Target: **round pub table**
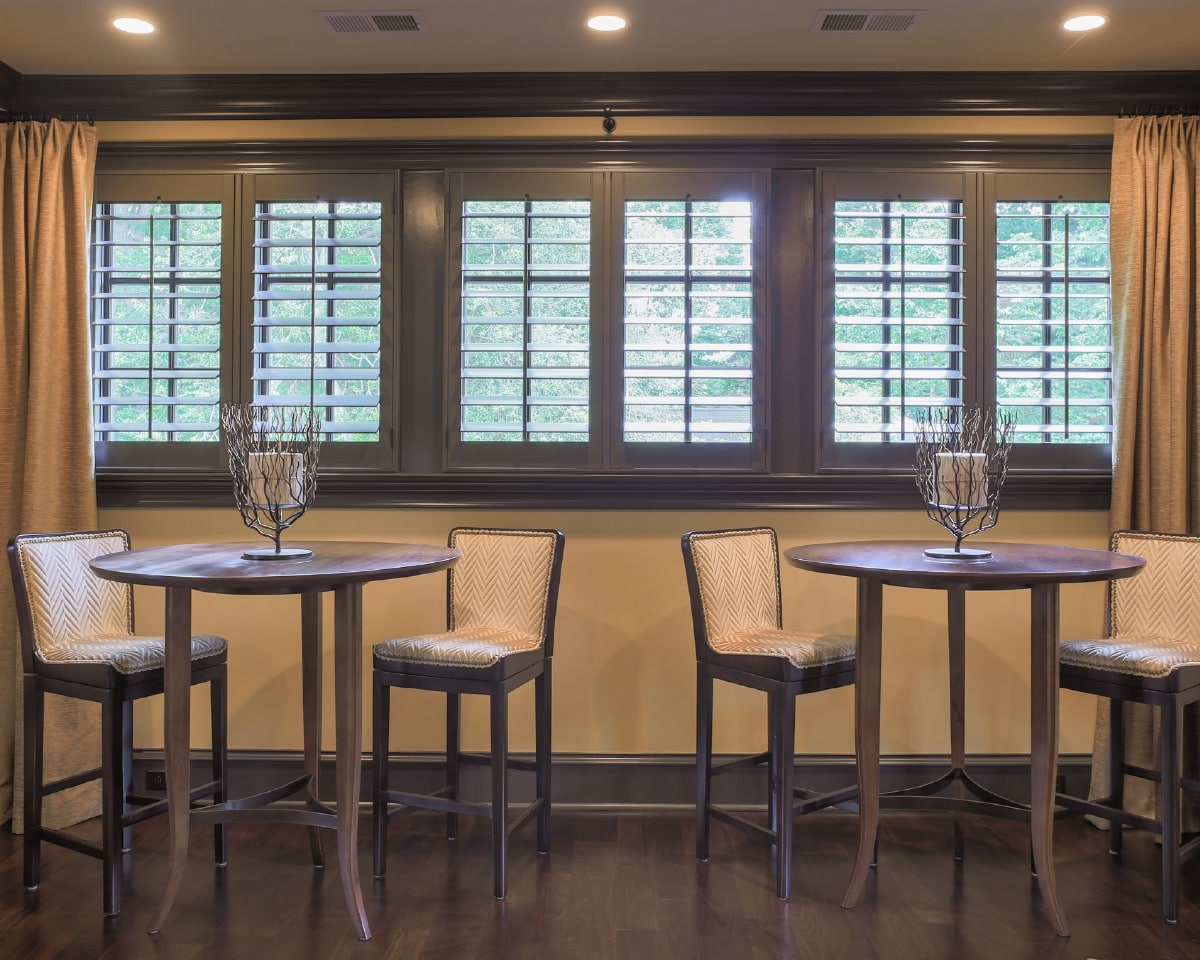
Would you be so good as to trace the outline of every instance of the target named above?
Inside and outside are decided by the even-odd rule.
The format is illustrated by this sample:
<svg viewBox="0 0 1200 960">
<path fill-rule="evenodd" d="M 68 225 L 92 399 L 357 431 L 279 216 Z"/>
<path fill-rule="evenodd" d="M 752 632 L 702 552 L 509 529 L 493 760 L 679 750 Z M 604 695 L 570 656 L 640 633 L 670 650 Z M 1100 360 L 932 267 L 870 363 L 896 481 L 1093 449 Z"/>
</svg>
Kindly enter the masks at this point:
<svg viewBox="0 0 1200 960">
<path fill-rule="evenodd" d="M 1057 763 L 1059 586 L 1063 584 L 1112 580 L 1135 575 L 1144 566 L 1143 558 L 1097 549 L 1038 544 L 989 543 L 977 545 L 991 551 L 990 559 L 936 559 L 925 556 L 924 549 L 945 544 L 909 541 L 864 541 L 804 545 L 784 550 L 787 561 L 804 570 L 853 577 L 857 579 L 857 650 L 855 688 L 855 729 L 859 798 L 859 833 L 857 855 L 842 906 L 853 907 L 862 893 L 872 860 L 880 810 L 879 746 L 883 589 L 884 585 L 947 591 L 950 674 L 951 767 L 946 777 L 883 797 L 886 805 L 964 810 L 1030 820 L 1034 869 L 1043 899 L 1057 934 L 1068 937 L 1070 931 L 1057 899 L 1052 852 L 1052 834 Z M 971 779 L 964 769 L 965 592 L 969 590 L 1025 590 L 1031 592 L 1031 799 L 1028 807 L 991 793 Z M 954 787 L 955 796 L 942 798 L 931 796 L 947 786 Z M 961 826 L 956 822 L 956 854 L 961 857 Z M 976 799 L 962 796 L 968 790 Z"/>
<path fill-rule="evenodd" d="M 312 549 L 312 557 L 299 560 L 248 560 L 241 555 L 259 543 L 188 544 L 141 548 L 94 558 L 90 566 L 99 577 L 119 582 L 165 587 L 164 745 L 169 829 L 169 871 L 149 932 L 159 932 L 176 897 L 185 870 L 190 821 L 275 820 L 308 825 L 314 864 L 323 865 L 319 828 L 335 829 L 343 892 L 359 940 L 370 939 L 358 874 L 357 844 L 362 728 L 362 584 L 445 570 L 459 558 L 459 551 L 445 547 L 400 543 L 327 541 L 290 544 Z M 249 595 L 300 594 L 301 614 L 305 773 L 300 779 L 255 796 L 189 811 L 191 591 Z M 321 595 L 331 591 L 334 599 L 334 665 L 336 810 L 318 801 L 316 783 L 320 749 L 321 695 Z M 304 790 L 305 807 L 269 807 L 272 802 Z"/>
</svg>

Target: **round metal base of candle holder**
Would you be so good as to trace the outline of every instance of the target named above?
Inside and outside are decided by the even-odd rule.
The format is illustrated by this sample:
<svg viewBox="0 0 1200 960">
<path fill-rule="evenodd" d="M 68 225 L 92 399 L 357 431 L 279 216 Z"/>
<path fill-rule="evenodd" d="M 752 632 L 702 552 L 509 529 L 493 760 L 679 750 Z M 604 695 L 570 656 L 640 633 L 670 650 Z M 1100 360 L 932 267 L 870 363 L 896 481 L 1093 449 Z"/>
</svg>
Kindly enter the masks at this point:
<svg viewBox="0 0 1200 960">
<path fill-rule="evenodd" d="M 984 561 L 991 559 L 993 555 L 989 550 L 974 548 L 962 548 L 956 551 L 954 547 L 932 547 L 924 550 L 924 555 L 930 559 L 941 560 Z"/>
<path fill-rule="evenodd" d="M 312 549 L 293 547 L 286 547 L 276 551 L 273 547 L 247 551 L 242 554 L 243 559 L 254 560 L 268 560 L 272 561 L 289 560 L 303 560 L 310 559 L 313 555 Z"/>
</svg>

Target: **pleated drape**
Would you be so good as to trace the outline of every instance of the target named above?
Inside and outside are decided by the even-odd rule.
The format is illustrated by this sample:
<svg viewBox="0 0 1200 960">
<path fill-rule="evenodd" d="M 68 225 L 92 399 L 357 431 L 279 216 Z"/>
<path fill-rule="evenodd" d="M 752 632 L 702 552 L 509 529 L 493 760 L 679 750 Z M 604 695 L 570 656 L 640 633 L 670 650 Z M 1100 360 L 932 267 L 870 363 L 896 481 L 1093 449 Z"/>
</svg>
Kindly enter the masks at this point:
<svg viewBox="0 0 1200 960">
<path fill-rule="evenodd" d="M 1115 126 L 1112 161 L 1111 218 L 1113 335 L 1117 362 L 1117 403 L 1111 528 L 1200 534 L 1200 293 L 1197 286 L 1200 275 L 1200 117 L 1171 116 L 1118 119 Z M 1127 762 L 1158 769 L 1158 713 L 1141 704 L 1125 704 Z M 1111 777 L 1107 766 L 1108 702 L 1102 700 L 1097 719 L 1092 796 L 1106 795 Z M 1158 815 L 1157 785 L 1137 778 L 1125 778 L 1125 807 L 1149 818 Z M 1195 776 L 1200 768 L 1200 712 L 1193 707 L 1184 714 L 1183 776 Z M 1200 821 L 1195 808 L 1185 811 L 1185 830 L 1196 830 Z"/>
<path fill-rule="evenodd" d="M 3 361 L 0 396 L 0 535 L 5 543 L 19 532 L 52 532 L 95 527 L 96 509 L 90 401 L 90 359 L 88 317 L 88 227 L 93 196 L 97 135 L 91 124 L 54 121 L 4 124 L 0 144 L 0 357 Z M 22 830 L 21 667 L 11 579 L 6 560 L 0 578 L 0 822 L 13 816 L 13 829 Z M 46 777 L 57 778 L 100 766 L 99 706 L 52 696 L 47 701 Z M 46 799 L 43 822 L 54 827 L 69 824 L 99 814 L 100 788 L 94 783 Z"/>
</svg>

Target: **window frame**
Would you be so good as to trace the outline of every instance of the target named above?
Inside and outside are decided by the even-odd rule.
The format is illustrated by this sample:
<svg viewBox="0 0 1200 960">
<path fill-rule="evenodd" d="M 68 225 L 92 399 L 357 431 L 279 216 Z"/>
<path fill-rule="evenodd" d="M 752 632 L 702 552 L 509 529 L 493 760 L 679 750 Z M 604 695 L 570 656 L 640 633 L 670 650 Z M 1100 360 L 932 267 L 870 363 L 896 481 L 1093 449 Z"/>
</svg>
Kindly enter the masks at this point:
<svg viewBox="0 0 1200 960">
<path fill-rule="evenodd" d="M 395 173 L 335 173 L 252 173 L 245 176 L 241 185 L 241 274 L 234 326 L 234 372 L 237 398 L 246 403 L 254 398 L 256 261 L 257 211 L 258 203 L 309 202 L 316 198 L 329 203 L 376 200 L 381 204 L 380 293 L 379 361 L 380 365 L 379 440 L 364 442 L 323 442 L 321 451 L 322 471 L 332 468 L 364 470 L 391 468 L 396 461 L 396 393 L 401 387 L 396 345 L 397 311 L 396 307 L 397 267 L 397 185 Z"/>
<path fill-rule="evenodd" d="M 605 372 L 603 345 L 606 331 L 605 286 L 603 279 L 603 206 L 607 188 L 603 175 L 595 172 L 527 170 L 523 171 L 457 171 L 451 174 L 448 195 L 446 269 L 445 410 L 446 464 L 448 469 L 492 468 L 497 469 L 547 468 L 568 469 L 598 469 L 602 466 L 604 443 L 601 411 Z M 461 375 L 463 261 L 462 256 L 463 210 L 466 200 L 544 200 L 587 199 L 591 205 L 590 228 L 591 243 L 589 285 L 590 290 L 588 440 L 578 443 L 466 441 L 461 438 L 463 379 Z"/>
<path fill-rule="evenodd" d="M 911 464 L 895 470 L 836 468 L 820 462 L 821 392 L 816 361 L 821 355 L 821 178 L 835 171 L 1055 172 L 1108 175 L 1112 140 L 1102 136 L 1000 137 L 993 142 L 950 138 L 853 138 L 848 140 L 686 137 L 632 142 L 621 140 L 373 140 L 353 141 L 101 143 L 99 175 L 127 174 L 141 180 L 159 173 L 225 175 L 280 172 L 328 175 L 389 172 L 397 182 L 394 281 L 395 440 L 391 464 L 347 469 L 323 462 L 318 498 L 320 506 L 617 509 L 694 509 L 911 508 Z M 772 380 L 763 402 L 767 468 L 758 470 L 586 467 L 574 468 L 458 467 L 447 465 L 445 428 L 454 422 L 445 408 L 448 273 L 448 179 L 454 170 L 502 173 L 517 171 L 718 171 L 730 169 L 762 171 L 767 193 L 765 368 Z M 97 488 L 101 507 L 228 505 L 228 475 L 224 467 L 182 467 L 156 464 L 97 466 Z M 1043 509 L 1107 509 L 1112 465 L 1010 470 L 1004 493 L 1008 507 Z"/>
<path fill-rule="evenodd" d="M 159 202 L 170 203 L 217 202 L 222 203 L 221 250 L 222 278 L 220 302 L 219 403 L 231 400 L 235 351 L 232 320 L 236 281 L 236 246 L 231 213 L 235 205 L 235 178 L 228 174 L 135 174 L 101 172 L 96 175 L 92 205 Z M 129 441 L 95 440 L 94 445 L 96 471 L 163 467 L 193 469 L 215 469 L 222 465 L 224 454 L 224 441 Z M 91 272 L 92 255 L 89 248 L 89 292 L 92 284 Z M 91 311 L 89 306 L 89 325 L 91 329 Z M 93 345 L 96 333 L 92 328 Z"/>
<path fill-rule="evenodd" d="M 912 170 L 863 171 L 834 169 L 824 171 L 821 178 L 819 266 L 822 278 L 818 311 L 822 329 L 822 406 L 818 472 L 860 472 L 904 470 L 912 468 L 913 446 L 904 443 L 834 442 L 834 206 L 838 199 L 880 200 L 898 195 L 906 199 L 949 199 L 956 193 L 963 203 L 962 405 L 997 409 L 997 327 L 996 202 L 1007 200 L 1067 200 L 1108 202 L 1108 175 L 1087 169 L 1035 170 L 1013 167 L 964 171 Z M 1111 444 L 1087 443 L 1012 444 L 1009 460 L 1010 478 L 1023 470 L 1056 471 L 1084 471 L 1111 475 Z M 1115 369 L 1113 373 L 1113 411 L 1115 416 Z M 956 179 L 962 184 L 957 192 L 950 188 Z"/>
<path fill-rule="evenodd" d="M 996 235 L 996 203 L 1020 200 L 1042 202 L 1058 199 L 1082 202 L 1110 202 L 1109 177 L 1091 172 L 1036 172 L 998 171 L 984 181 L 982 196 L 982 232 L 993 242 Z M 1009 470 L 1033 469 L 1052 470 L 1060 469 L 1111 470 L 1113 449 L 1111 443 L 1048 443 L 1042 444 L 1012 443 L 1009 455 Z M 985 401 L 995 410 L 997 402 L 997 370 L 996 351 L 997 335 L 996 258 L 994 254 L 984 259 L 980 281 L 984 290 L 991 294 L 983 299 L 983 324 L 982 377 L 989 390 Z M 1111 362 L 1111 409 L 1114 430 L 1116 414 L 1116 355 L 1110 332 Z"/>
</svg>

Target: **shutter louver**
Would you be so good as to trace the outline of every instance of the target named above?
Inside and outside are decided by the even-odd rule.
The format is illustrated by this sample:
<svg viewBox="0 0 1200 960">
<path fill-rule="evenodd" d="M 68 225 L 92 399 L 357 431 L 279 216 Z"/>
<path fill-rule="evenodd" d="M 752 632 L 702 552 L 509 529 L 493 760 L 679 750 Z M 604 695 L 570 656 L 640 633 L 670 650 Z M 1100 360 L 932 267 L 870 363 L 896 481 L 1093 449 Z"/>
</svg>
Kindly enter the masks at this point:
<svg viewBox="0 0 1200 960">
<path fill-rule="evenodd" d="M 219 433 L 222 264 L 221 203 L 97 203 L 93 219 L 91 297 L 93 412 L 94 435 L 96 442 L 217 441 Z"/>
<path fill-rule="evenodd" d="M 839 201 L 835 202 L 834 341 L 834 442 L 913 442 L 920 418 L 933 410 L 962 404 L 963 358 L 962 308 L 963 304 L 963 215 L 961 201 Z"/>
<path fill-rule="evenodd" d="M 465 442 L 540 442 L 583 443 L 589 440 L 591 305 L 591 205 L 589 200 L 525 200 L 467 200 L 463 202 L 460 373 L 460 439 Z"/>
<path fill-rule="evenodd" d="M 379 441 L 380 425 L 382 206 L 377 202 L 317 202 L 261 202 L 256 205 L 253 373 L 253 403 L 274 406 L 314 406 L 321 414 L 324 441 Z"/>
<path fill-rule="evenodd" d="M 996 390 L 998 411 L 1013 416 L 1016 443 L 1111 443 L 1113 427 L 1109 236 L 1109 204 L 1059 202 L 1001 202 L 996 205 Z"/>
<path fill-rule="evenodd" d="M 752 204 L 748 201 L 687 200 L 626 200 L 624 212 L 624 440 L 631 442 L 705 442 L 750 443 L 753 439 L 753 275 Z"/>
</svg>

